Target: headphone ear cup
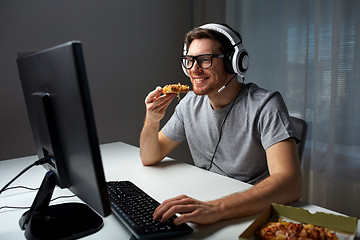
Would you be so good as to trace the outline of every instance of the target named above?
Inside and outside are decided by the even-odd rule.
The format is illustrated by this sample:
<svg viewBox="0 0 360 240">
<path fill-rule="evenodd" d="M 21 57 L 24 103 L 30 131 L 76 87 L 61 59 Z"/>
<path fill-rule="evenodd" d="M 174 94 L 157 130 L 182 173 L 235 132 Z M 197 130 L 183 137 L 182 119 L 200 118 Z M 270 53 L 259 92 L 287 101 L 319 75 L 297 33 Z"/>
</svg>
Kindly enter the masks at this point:
<svg viewBox="0 0 360 240">
<path fill-rule="evenodd" d="M 235 74 L 235 73 L 234 69 L 232 65 L 232 61 L 234 53 L 234 51 L 232 51 L 230 52 L 225 54 L 225 55 L 223 59 L 224 64 L 226 72 L 231 74 Z"/>
<path fill-rule="evenodd" d="M 183 65 L 183 63 L 181 63 L 182 69 L 186 76 L 189 77 L 190 77 L 187 70 Z M 187 53 L 187 47 L 185 43 L 184 42 L 183 51 L 183 55 L 186 55 Z"/>
<path fill-rule="evenodd" d="M 249 56 L 246 50 L 241 45 L 235 47 L 235 51 L 231 59 L 232 67 L 233 71 L 238 75 L 242 77 L 244 77 L 247 70 L 249 66 Z"/>
<path fill-rule="evenodd" d="M 249 66 L 249 57 L 248 53 L 244 50 L 243 49 L 240 53 L 238 63 L 238 68 L 240 75 L 244 75 L 247 70 Z"/>
</svg>

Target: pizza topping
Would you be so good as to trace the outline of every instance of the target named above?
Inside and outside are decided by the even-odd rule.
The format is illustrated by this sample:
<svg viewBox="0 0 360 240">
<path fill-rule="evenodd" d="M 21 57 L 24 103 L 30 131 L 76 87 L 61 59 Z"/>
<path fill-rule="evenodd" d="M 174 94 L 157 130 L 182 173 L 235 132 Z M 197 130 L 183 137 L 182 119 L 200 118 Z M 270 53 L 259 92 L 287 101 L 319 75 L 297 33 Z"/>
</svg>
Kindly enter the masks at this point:
<svg viewBox="0 0 360 240">
<path fill-rule="evenodd" d="M 296 223 L 283 221 L 280 217 L 278 222 L 270 222 L 258 229 L 255 234 L 257 239 L 275 239 L 273 240 L 280 239 L 288 240 L 297 239 L 338 239 L 335 234 L 326 228 L 317 226 L 310 224 Z"/>
</svg>

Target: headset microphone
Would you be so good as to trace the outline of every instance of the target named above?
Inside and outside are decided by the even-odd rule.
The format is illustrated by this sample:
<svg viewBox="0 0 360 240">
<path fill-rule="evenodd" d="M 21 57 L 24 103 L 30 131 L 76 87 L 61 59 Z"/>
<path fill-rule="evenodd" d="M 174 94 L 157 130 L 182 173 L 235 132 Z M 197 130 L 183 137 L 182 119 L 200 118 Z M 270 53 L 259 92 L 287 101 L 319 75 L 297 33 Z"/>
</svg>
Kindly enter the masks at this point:
<svg viewBox="0 0 360 240">
<path fill-rule="evenodd" d="M 233 79 L 235 78 L 236 74 L 227 82 L 227 83 L 218 90 L 218 93 L 222 92 Z"/>
</svg>

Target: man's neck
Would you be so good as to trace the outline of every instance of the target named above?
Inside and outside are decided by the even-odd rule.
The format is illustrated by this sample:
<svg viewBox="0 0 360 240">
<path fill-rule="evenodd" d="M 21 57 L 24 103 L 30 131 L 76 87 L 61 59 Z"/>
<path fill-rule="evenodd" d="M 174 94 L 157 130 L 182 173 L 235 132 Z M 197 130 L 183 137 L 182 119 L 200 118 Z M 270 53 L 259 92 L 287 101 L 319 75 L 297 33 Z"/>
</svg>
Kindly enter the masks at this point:
<svg viewBox="0 0 360 240">
<path fill-rule="evenodd" d="M 243 84 L 240 83 L 236 81 L 232 81 L 224 90 L 219 93 L 218 92 L 211 94 L 208 95 L 211 104 L 214 110 L 219 109 L 220 109 L 226 106 L 232 102 L 237 97 L 241 90 Z"/>
</svg>

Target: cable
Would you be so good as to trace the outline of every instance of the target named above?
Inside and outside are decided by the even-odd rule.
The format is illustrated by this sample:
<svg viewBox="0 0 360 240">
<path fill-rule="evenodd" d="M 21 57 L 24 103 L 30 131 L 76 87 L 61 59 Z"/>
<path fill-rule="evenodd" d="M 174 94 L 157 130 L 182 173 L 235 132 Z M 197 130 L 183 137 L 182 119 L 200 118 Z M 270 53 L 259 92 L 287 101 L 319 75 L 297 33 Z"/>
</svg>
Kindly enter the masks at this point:
<svg viewBox="0 0 360 240">
<path fill-rule="evenodd" d="M 59 196 L 55 198 L 50 200 L 50 202 L 60 199 L 65 198 L 69 198 L 76 197 L 76 195 L 67 195 L 63 196 Z"/>
<path fill-rule="evenodd" d="M 34 166 L 40 165 L 42 164 L 49 163 L 51 159 L 51 157 L 45 157 L 36 161 L 28 166 L 24 169 L 17 175 L 11 180 L 0 190 L 0 194 L 4 191 L 5 191 L 8 186 L 12 183 L 19 177 L 27 171 Z"/>
<path fill-rule="evenodd" d="M 2 206 L 1 205 L 0 210 L 3 209 L 7 208 L 10 209 L 28 209 L 31 207 L 29 206 Z M 76 195 L 67 195 L 63 196 L 60 196 L 50 200 L 50 202 L 63 198 L 69 198 L 76 197 Z"/>
<path fill-rule="evenodd" d="M 235 103 L 235 101 L 240 93 L 240 91 L 233 101 L 231 106 L 229 110 L 224 118 L 224 119 L 221 126 L 220 125 L 219 138 L 217 144 L 216 144 L 214 152 L 212 158 L 211 157 L 209 168 L 208 166 L 207 170 L 210 170 L 212 166 L 213 165 L 214 165 L 220 170 L 227 176 L 233 178 L 229 175 L 223 170 L 214 162 L 215 158 L 215 155 L 217 151 L 217 149 L 219 145 L 222 135 L 222 130 L 226 120 L 229 114 Z M 235 77 L 231 78 L 229 82 L 224 86 L 220 89 L 218 90 L 222 91 L 226 86 L 226 85 Z M 245 78 L 246 77 L 242 77 L 242 84 L 244 84 Z M 235 74 L 234 76 L 236 76 Z"/>
<path fill-rule="evenodd" d="M 1 205 L 0 210 L 3 209 L 7 209 L 5 208 L 12 209 L 28 209 L 31 207 L 27 207 L 13 206 L 2 206 Z"/>
<path fill-rule="evenodd" d="M 231 106 L 226 114 L 222 123 L 220 127 L 219 133 L 219 137 L 217 143 L 212 157 L 210 163 L 209 168 L 208 166 L 207 170 L 210 170 L 213 164 L 216 166 L 223 172 L 228 176 L 230 176 L 220 168 L 214 161 L 216 152 L 217 152 L 217 149 L 221 140 L 222 134 L 222 130 L 228 116 L 230 112 L 235 104 L 236 97 L 233 101 Z"/>
<path fill-rule="evenodd" d="M 3 191 L 14 190 L 12 189 L 22 188 L 28 190 L 35 191 L 40 189 L 38 188 L 34 188 L 23 186 L 15 186 L 13 187 L 9 187 L 3 190 Z"/>
<path fill-rule="evenodd" d="M 30 169 L 35 166 L 41 165 L 50 162 L 52 158 L 50 157 L 45 157 L 36 161 L 28 166 L 24 169 L 11 180 L 0 190 L 0 194 L 5 191 L 12 189 L 19 188 L 24 188 L 30 190 L 38 190 L 38 188 L 30 188 L 25 186 L 21 186 L 9 187 L 7 187 L 23 174 Z M 12 206 L 2 206 L 1 205 L 0 210 L 5 208 L 16 209 L 28 209 L 31 207 Z M 75 195 L 69 195 L 67 196 L 60 196 L 50 200 L 50 202 L 58 199 L 65 198 L 69 198 L 77 196 Z"/>
</svg>

